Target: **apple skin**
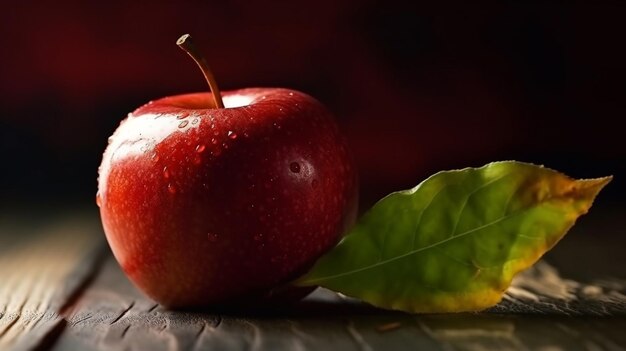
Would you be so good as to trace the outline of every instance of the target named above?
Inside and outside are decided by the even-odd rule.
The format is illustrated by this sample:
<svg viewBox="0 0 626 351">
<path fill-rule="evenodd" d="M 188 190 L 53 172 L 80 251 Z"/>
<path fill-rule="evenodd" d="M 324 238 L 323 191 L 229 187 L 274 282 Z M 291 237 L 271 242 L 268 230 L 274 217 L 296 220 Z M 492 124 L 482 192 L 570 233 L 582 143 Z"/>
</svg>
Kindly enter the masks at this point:
<svg viewBox="0 0 626 351">
<path fill-rule="evenodd" d="M 97 201 L 105 233 L 114 255 L 126 274 L 139 289 L 164 306 L 173 308 L 207 306 L 235 303 L 266 295 L 272 288 L 285 284 L 306 272 L 319 256 L 334 246 L 355 220 L 357 208 L 357 171 L 345 141 L 328 110 L 315 99 L 298 91 L 274 88 L 252 88 L 222 93 L 226 109 L 212 109 L 210 93 L 196 93 L 168 97 L 148 103 L 132 113 L 123 121 L 110 139 L 99 170 Z"/>
</svg>

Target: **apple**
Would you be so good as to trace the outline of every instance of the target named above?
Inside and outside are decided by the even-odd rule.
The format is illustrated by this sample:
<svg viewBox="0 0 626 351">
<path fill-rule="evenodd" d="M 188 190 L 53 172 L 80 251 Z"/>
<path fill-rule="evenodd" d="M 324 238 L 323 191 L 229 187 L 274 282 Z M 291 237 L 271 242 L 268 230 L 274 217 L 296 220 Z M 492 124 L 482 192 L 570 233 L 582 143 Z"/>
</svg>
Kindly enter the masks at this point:
<svg viewBox="0 0 626 351">
<path fill-rule="evenodd" d="M 199 63 L 213 93 L 194 93 L 167 97 L 150 102 L 129 114 L 110 138 L 99 169 L 97 201 L 105 234 L 114 255 L 125 273 L 136 286 L 151 298 L 167 307 L 190 307 L 220 305 L 263 296 L 303 274 L 322 254 L 334 246 L 355 219 L 357 204 L 357 176 L 354 162 L 331 114 L 320 102 L 301 92 L 279 88 L 251 88 L 220 93 L 204 60 L 198 56 L 188 36 L 182 36 L 177 43 Z"/>
</svg>

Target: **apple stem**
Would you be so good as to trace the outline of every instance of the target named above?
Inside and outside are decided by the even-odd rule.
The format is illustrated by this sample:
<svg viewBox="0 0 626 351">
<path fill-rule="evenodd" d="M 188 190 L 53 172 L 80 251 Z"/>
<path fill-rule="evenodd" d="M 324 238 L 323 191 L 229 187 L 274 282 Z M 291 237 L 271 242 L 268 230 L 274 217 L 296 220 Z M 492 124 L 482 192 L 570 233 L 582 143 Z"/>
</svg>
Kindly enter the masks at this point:
<svg viewBox="0 0 626 351">
<path fill-rule="evenodd" d="M 218 108 L 224 108 L 224 106 L 220 91 L 216 81 L 204 57 L 199 52 L 196 47 L 193 43 L 191 36 L 188 34 L 184 34 L 177 40 L 176 44 L 190 56 L 197 64 L 201 70 L 209 86 L 209 88 L 212 94 L 215 105 Z"/>
</svg>

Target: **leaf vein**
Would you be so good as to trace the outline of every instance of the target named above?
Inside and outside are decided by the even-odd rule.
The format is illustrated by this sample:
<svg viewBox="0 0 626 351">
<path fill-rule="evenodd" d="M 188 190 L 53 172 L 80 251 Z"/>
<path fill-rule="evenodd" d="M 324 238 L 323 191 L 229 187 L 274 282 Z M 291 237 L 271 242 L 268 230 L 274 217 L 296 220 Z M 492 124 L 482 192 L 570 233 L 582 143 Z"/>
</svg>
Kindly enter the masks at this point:
<svg viewBox="0 0 626 351">
<path fill-rule="evenodd" d="M 475 264 L 471 264 L 457 258 L 451 255 L 445 251 L 438 248 L 434 248 L 439 252 L 445 257 L 464 266 L 472 268 L 480 268 Z"/>
<path fill-rule="evenodd" d="M 415 241 L 419 228 L 420 227 L 424 212 L 428 209 L 436 197 L 446 188 L 447 184 L 443 184 L 437 191 L 430 199 L 428 202 L 420 212 L 419 216 L 416 222 L 417 222 L 413 235 L 411 249 L 414 250 L 415 248 Z"/>
<path fill-rule="evenodd" d="M 544 238 L 540 237 L 527 235 L 521 234 L 517 234 L 518 237 L 530 239 L 537 240 L 544 240 Z"/>
<path fill-rule="evenodd" d="M 455 236 L 458 225 L 463 214 L 470 199 L 479 191 L 488 187 L 489 186 L 502 179 L 509 174 L 507 173 L 485 183 L 468 193 L 460 210 L 455 223 L 451 232 L 453 237 Z"/>
<path fill-rule="evenodd" d="M 334 279 L 372 269 L 382 265 L 408 257 L 423 251 L 437 247 L 450 241 L 456 239 L 472 234 L 490 226 L 511 218 L 526 211 L 524 210 L 507 215 L 485 224 L 469 230 L 456 236 L 447 238 L 427 246 L 412 250 L 404 254 L 379 262 L 349 271 L 330 276 L 313 279 L 305 281 L 309 284 L 321 281 Z"/>
</svg>

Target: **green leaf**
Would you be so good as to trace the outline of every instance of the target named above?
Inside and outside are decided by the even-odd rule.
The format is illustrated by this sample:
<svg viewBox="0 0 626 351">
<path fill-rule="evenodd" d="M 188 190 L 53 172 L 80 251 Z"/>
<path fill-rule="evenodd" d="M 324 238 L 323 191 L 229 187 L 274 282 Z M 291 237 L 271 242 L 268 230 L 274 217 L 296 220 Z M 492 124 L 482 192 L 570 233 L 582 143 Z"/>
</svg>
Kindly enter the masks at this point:
<svg viewBox="0 0 626 351">
<path fill-rule="evenodd" d="M 322 286 L 380 307 L 413 312 L 453 312 L 482 310 L 498 303 L 515 275 L 533 264 L 562 238 L 579 216 L 587 212 L 597 194 L 612 178 L 575 180 L 553 170 L 525 163 L 509 161 L 492 163 L 483 167 L 441 172 L 430 177 L 413 189 L 392 193 L 375 204 L 337 246 L 318 260 L 312 269 L 294 283 L 301 286 Z"/>
</svg>

